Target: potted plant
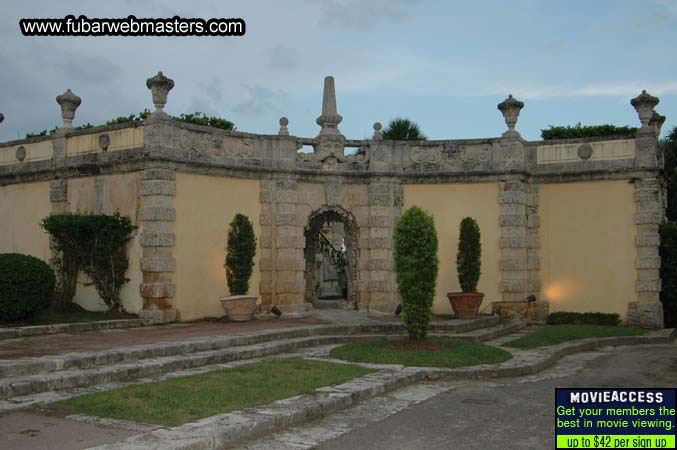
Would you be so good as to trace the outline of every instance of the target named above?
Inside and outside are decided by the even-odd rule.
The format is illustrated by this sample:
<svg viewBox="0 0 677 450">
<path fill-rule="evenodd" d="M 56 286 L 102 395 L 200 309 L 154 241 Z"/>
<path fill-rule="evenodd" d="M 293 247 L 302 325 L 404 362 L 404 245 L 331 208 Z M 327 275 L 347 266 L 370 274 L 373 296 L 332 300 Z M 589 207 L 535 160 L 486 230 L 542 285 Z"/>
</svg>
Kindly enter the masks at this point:
<svg viewBox="0 0 677 450">
<path fill-rule="evenodd" d="M 253 269 L 256 250 L 256 239 L 251 221 L 246 216 L 238 213 L 230 224 L 227 241 L 227 253 L 225 262 L 226 276 L 230 295 L 219 299 L 229 319 L 235 321 L 246 321 L 250 320 L 256 307 L 257 296 L 248 294 L 249 282 Z"/>
<path fill-rule="evenodd" d="M 476 317 L 485 294 L 476 291 L 477 286 L 481 272 L 481 253 L 480 232 L 479 227 L 476 221 L 470 217 L 466 217 L 461 221 L 457 257 L 457 268 L 459 283 L 463 292 L 448 293 L 447 296 L 457 318 L 467 319 Z"/>
</svg>

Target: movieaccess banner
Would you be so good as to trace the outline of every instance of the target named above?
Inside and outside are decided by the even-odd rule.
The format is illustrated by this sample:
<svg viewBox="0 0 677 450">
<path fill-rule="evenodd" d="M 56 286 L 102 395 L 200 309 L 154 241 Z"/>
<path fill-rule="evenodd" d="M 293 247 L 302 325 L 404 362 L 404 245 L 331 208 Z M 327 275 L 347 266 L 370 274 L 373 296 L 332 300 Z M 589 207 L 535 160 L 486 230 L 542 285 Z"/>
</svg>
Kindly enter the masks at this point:
<svg viewBox="0 0 677 450">
<path fill-rule="evenodd" d="M 620 448 L 641 449 L 658 448 L 675 449 L 675 389 L 574 389 L 556 388 L 556 448 Z"/>
</svg>

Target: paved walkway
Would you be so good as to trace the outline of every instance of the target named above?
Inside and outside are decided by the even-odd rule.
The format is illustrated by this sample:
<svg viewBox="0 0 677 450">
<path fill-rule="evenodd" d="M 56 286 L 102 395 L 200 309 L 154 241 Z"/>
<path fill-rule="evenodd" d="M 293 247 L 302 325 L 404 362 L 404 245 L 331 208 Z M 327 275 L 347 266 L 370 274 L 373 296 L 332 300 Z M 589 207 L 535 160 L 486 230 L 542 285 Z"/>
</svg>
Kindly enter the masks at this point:
<svg viewBox="0 0 677 450">
<path fill-rule="evenodd" d="M 89 332 L 42 335 L 11 339 L 0 340 L 0 360 L 9 360 L 27 357 L 36 357 L 74 352 L 100 351 L 129 346 L 165 342 L 176 342 L 194 338 L 230 335 L 235 336 L 270 330 L 279 330 L 307 326 L 327 324 L 348 325 L 364 325 L 402 322 L 402 318 L 394 315 L 369 316 L 361 312 L 345 310 L 327 310 L 317 309 L 302 317 L 286 317 L 240 322 L 212 321 L 185 323 L 178 323 L 166 325 L 121 329 L 113 329 Z M 448 318 L 433 318 L 433 322 L 446 322 Z"/>
<path fill-rule="evenodd" d="M 73 352 L 108 350 L 114 348 L 134 345 L 182 341 L 192 338 L 225 335 L 245 335 L 253 332 L 278 329 L 283 329 L 327 323 L 327 321 L 317 317 L 302 317 L 298 318 L 285 318 L 265 320 L 255 320 L 240 323 L 232 322 L 209 322 L 181 323 L 157 326 L 112 330 L 74 334 L 46 335 L 4 340 L 0 341 L 0 359 L 15 359 L 25 357 L 35 357 Z"/>
</svg>

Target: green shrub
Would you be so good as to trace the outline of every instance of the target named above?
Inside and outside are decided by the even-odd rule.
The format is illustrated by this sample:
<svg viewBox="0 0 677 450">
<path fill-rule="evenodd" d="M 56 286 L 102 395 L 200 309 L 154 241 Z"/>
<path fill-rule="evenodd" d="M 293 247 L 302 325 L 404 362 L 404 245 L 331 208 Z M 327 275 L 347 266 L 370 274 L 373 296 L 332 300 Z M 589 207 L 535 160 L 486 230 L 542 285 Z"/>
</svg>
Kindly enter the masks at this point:
<svg viewBox="0 0 677 450">
<path fill-rule="evenodd" d="M 677 127 L 676 125 L 661 142 L 661 147 L 664 157 L 664 173 L 666 182 L 667 204 L 666 214 L 669 222 L 677 222 Z"/>
<path fill-rule="evenodd" d="M 234 123 L 225 119 L 214 116 L 210 117 L 200 112 L 188 114 L 181 114 L 179 117 L 171 116 L 176 120 L 192 124 L 213 127 L 232 131 L 236 130 Z M 108 126 L 133 122 L 139 122 L 144 120 L 152 113 L 147 109 L 145 109 L 137 115 L 133 113 L 128 116 L 120 116 L 110 120 L 106 121 L 104 125 Z M 27 133 L 25 136 L 26 140 L 30 138 L 55 134 L 59 127 L 55 126 L 53 129 L 32 133 Z M 74 127 L 70 131 L 79 131 L 94 128 L 95 125 L 89 123 Z"/>
<path fill-rule="evenodd" d="M 13 322 L 29 318 L 48 308 L 52 300 L 55 283 L 55 276 L 49 265 L 41 260 L 32 256 L 13 253 L 0 254 L 0 321 L 7 322 Z"/>
<path fill-rule="evenodd" d="M 218 117 L 209 117 L 203 113 L 199 112 L 188 114 L 182 114 L 178 117 L 174 117 L 174 119 L 184 122 L 197 125 L 214 127 L 226 130 L 235 130 L 235 126 L 234 123 L 222 118 Z"/>
<path fill-rule="evenodd" d="M 394 232 L 394 249 L 395 269 L 398 288 L 403 305 L 404 317 L 410 340 L 417 341 L 425 339 L 427 335 L 435 292 L 435 288 L 439 262 L 437 254 L 438 242 L 433 216 L 415 206 L 405 211 L 396 226 Z"/>
<path fill-rule="evenodd" d="M 607 124 L 603 125 L 582 126 L 580 122 L 574 126 L 554 126 L 550 125 L 549 129 L 542 129 L 541 132 L 542 139 L 546 140 L 561 139 L 570 139 L 592 137 L 623 137 L 634 138 L 638 129 L 634 127 L 624 126 L 621 127 Z"/>
<path fill-rule="evenodd" d="M 130 239 L 135 228 L 128 217 L 116 213 L 111 215 L 84 213 L 50 215 L 43 220 L 41 225 L 53 239 L 56 250 L 55 265 L 58 269 L 59 282 L 58 305 L 68 307 L 74 293 L 78 270 L 82 270 L 93 282 L 99 295 L 108 307 L 118 311 L 122 310 L 119 295 L 124 284 L 130 280 L 124 277 L 129 264 L 124 247 Z"/>
<path fill-rule="evenodd" d="M 663 304 L 665 322 L 665 326 L 671 328 L 677 326 L 677 222 L 663 224 L 660 228 L 661 244 L 660 249 L 661 265 L 660 274 L 662 287 L 661 288 L 660 299 Z"/>
<path fill-rule="evenodd" d="M 615 326 L 620 323 L 619 315 L 615 313 L 610 313 L 590 312 L 586 313 L 570 312 L 553 312 L 548 316 L 547 324 L 552 325 L 574 324 L 591 325 L 598 325 Z"/>
<path fill-rule="evenodd" d="M 236 214 L 230 225 L 227 241 L 227 254 L 225 264 L 228 287 L 231 295 L 242 295 L 247 294 L 249 287 L 249 280 L 251 276 L 254 264 L 254 257 L 256 253 L 256 239 L 252 224 L 246 215 Z"/>
<path fill-rule="evenodd" d="M 461 221 L 457 256 L 457 270 L 459 283 L 463 292 L 476 292 L 477 285 L 481 274 L 481 247 L 479 226 L 474 219 L 467 217 Z"/>
</svg>

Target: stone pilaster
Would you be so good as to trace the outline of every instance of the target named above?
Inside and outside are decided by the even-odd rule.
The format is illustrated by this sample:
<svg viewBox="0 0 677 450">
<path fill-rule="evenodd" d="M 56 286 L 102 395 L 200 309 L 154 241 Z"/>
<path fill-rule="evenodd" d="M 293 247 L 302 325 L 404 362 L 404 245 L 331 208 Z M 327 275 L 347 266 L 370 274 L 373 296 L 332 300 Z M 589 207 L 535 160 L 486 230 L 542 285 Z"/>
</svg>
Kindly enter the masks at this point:
<svg viewBox="0 0 677 450">
<path fill-rule="evenodd" d="M 50 193 L 51 213 L 64 213 L 68 211 L 68 184 L 66 179 L 60 178 L 58 179 L 50 180 Z"/>
<path fill-rule="evenodd" d="M 261 254 L 260 258 L 261 276 L 260 294 L 262 312 L 268 312 L 272 306 L 277 306 L 284 312 L 298 312 L 306 310 L 307 306 L 304 301 L 305 287 L 304 272 L 305 268 L 303 222 L 306 220 L 297 214 L 298 193 L 296 180 L 281 177 L 273 180 L 261 180 L 261 236 L 260 240 Z"/>
<path fill-rule="evenodd" d="M 662 305 L 659 298 L 661 288 L 659 247 L 660 243 L 659 226 L 663 221 L 664 210 L 663 189 L 659 179 L 651 177 L 636 180 L 634 193 L 636 208 L 635 216 L 636 232 L 635 244 L 637 249 L 636 270 L 637 275 L 635 286 L 638 301 L 628 302 L 627 320 L 628 324 L 650 328 L 662 328 L 664 323 Z"/>
<path fill-rule="evenodd" d="M 368 249 L 367 270 L 360 270 L 358 284 L 362 293 L 358 308 L 365 311 L 368 301 L 368 310 L 386 313 L 392 313 L 399 302 L 396 280 L 394 270 L 393 247 L 393 238 L 394 226 L 402 213 L 403 198 L 402 187 L 399 183 L 389 182 L 373 182 L 368 185 L 369 224 L 368 232 L 360 234 L 360 249 Z"/>
<path fill-rule="evenodd" d="M 500 288 L 503 301 L 521 301 L 531 294 L 537 295 L 540 291 L 539 265 L 540 266 L 538 253 L 540 247 L 538 205 L 538 187 L 527 183 L 519 177 L 505 179 L 499 182 L 499 195 L 500 213 L 499 220 L 501 231 L 499 244 L 501 251 L 500 267 L 501 273 L 501 283 Z"/>
<path fill-rule="evenodd" d="M 143 298 L 143 310 L 139 313 L 140 317 L 154 320 L 158 322 L 170 322 L 176 319 L 176 310 L 174 306 L 175 290 L 174 278 L 175 266 L 174 250 L 175 242 L 174 225 L 176 214 L 174 207 L 174 197 L 176 189 L 174 170 L 159 168 L 148 168 L 141 173 L 141 207 L 140 216 L 141 226 L 140 243 L 143 250 L 141 262 L 141 268 L 143 275 L 143 281 L 140 287 L 140 291 Z"/>
</svg>

